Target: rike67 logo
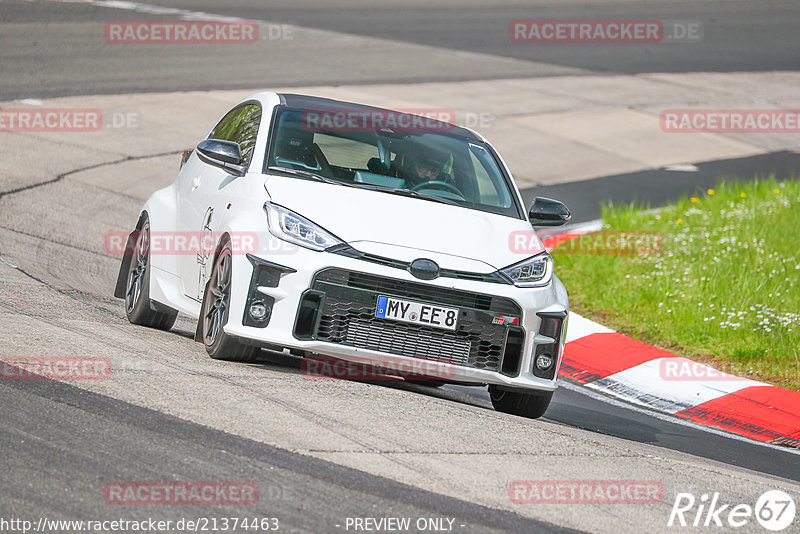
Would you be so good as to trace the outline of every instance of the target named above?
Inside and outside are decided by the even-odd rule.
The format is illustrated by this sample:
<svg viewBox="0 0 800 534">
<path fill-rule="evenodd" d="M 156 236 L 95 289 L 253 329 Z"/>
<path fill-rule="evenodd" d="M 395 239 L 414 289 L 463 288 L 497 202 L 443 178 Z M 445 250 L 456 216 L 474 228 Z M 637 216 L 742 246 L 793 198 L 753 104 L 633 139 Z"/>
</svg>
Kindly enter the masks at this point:
<svg viewBox="0 0 800 534">
<path fill-rule="evenodd" d="M 667 523 L 668 527 L 725 528 L 738 528 L 752 524 L 753 518 L 765 529 L 774 532 L 783 531 L 793 524 L 796 513 L 796 505 L 792 497 L 782 490 L 771 490 L 762 494 L 756 501 L 754 506 L 747 504 L 727 504 L 722 501 L 719 493 L 701 495 L 699 499 L 690 493 L 678 493 Z"/>
</svg>

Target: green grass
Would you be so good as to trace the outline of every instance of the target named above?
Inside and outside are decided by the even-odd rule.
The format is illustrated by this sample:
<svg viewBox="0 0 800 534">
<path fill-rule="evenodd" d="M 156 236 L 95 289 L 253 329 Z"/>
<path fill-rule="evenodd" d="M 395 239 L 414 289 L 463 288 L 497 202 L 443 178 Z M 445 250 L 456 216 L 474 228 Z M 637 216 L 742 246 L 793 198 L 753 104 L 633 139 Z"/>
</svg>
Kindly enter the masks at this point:
<svg viewBox="0 0 800 534">
<path fill-rule="evenodd" d="M 652 211 L 642 206 L 603 206 L 603 219 L 605 232 L 639 232 L 650 238 L 642 253 L 618 254 L 613 242 L 590 234 L 553 250 L 557 273 L 569 290 L 572 309 L 630 336 L 732 373 L 800 390 L 800 180 L 776 181 L 772 178 L 748 183 L 722 183 L 700 196 L 680 199 L 676 204 Z M 662 241 L 651 239 L 660 234 Z"/>
</svg>

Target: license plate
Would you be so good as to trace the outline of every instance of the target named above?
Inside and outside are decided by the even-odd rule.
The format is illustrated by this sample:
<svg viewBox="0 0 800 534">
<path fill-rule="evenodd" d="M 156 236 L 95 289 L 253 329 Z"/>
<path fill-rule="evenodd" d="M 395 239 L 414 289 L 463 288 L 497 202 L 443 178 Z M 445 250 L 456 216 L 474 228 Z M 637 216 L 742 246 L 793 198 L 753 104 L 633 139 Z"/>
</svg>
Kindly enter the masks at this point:
<svg viewBox="0 0 800 534">
<path fill-rule="evenodd" d="M 375 316 L 381 318 L 451 330 L 456 330 L 457 326 L 458 309 L 444 307 L 392 298 L 385 296 L 379 296 Z"/>
</svg>

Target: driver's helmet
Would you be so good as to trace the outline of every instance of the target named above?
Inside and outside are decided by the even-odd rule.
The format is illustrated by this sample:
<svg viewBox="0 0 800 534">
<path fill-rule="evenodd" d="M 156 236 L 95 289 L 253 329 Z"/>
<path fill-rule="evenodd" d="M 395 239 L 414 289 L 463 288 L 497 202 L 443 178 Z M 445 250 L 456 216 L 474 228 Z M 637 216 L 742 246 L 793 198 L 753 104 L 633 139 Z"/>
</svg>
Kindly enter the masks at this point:
<svg viewBox="0 0 800 534">
<path fill-rule="evenodd" d="M 441 179 L 440 176 L 445 166 L 449 161 L 450 157 L 449 153 L 421 143 L 415 142 L 410 144 L 406 153 L 404 164 L 408 179 L 414 183 L 414 185 L 427 181 Z"/>
</svg>

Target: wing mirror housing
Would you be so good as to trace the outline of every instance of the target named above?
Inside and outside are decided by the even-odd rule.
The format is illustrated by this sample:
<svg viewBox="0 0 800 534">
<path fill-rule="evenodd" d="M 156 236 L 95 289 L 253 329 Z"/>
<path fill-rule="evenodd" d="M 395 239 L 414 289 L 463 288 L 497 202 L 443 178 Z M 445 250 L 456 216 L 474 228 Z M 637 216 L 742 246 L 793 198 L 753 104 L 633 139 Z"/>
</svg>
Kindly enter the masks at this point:
<svg viewBox="0 0 800 534">
<path fill-rule="evenodd" d="M 236 176 L 243 176 L 246 172 L 246 168 L 242 165 L 243 161 L 240 145 L 236 142 L 214 139 L 208 139 L 201 142 L 197 145 L 197 153 L 199 158 L 204 162 L 222 169 Z"/>
<path fill-rule="evenodd" d="M 559 201 L 542 197 L 536 197 L 533 201 L 529 213 L 529 219 L 532 225 L 537 226 L 547 226 L 551 227 L 564 225 L 571 220 L 571 214 L 566 205 Z"/>
</svg>

